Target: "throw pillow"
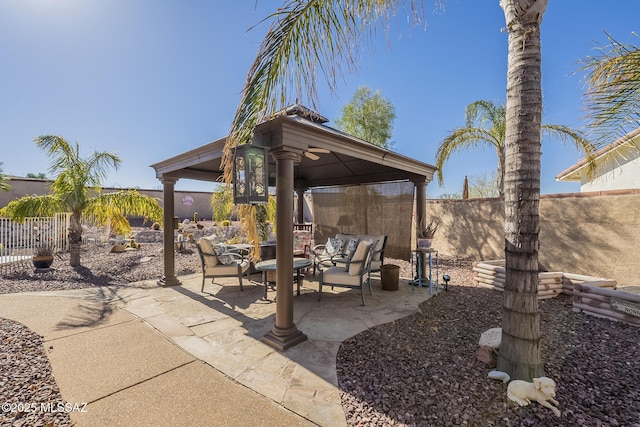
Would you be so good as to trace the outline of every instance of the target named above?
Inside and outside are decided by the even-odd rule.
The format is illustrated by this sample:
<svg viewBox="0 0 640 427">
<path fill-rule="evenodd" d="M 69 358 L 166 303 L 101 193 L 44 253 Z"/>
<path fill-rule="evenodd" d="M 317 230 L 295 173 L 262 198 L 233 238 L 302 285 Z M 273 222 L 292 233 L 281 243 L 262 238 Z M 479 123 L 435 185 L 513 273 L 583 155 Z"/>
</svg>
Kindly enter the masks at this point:
<svg viewBox="0 0 640 427">
<path fill-rule="evenodd" d="M 329 238 L 325 246 L 325 254 L 328 256 L 333 256 L 342 253 L 345 244 L 344 240 L 340 239 L 333 238 Z"/>
<path fill-rule="evenodd" d="M 352 259 L 352 261 L 358 261 L 356 262 L 350 262 L 349 266 L 347 270 L 350 276 L 355 276 L 361 274 L 363 268 L 365 264 L 366 257 L 370 249 L 373 244 L 373 242 L 369 240 L 363 240 L 358 244 L 357 248 L 354 252 Z"/>
<path fill-rule="evenodd" d="M 358 238 L 353 238 L 348 241 L 347 247 L 345 251 L 346 262 L 345 271 L 349 273 L 349 269 L 350 263 L 358 246 L 359 240 Z"/>
<path fill-rule="evenodd" d="M 228 265 L 232 263 L 233 263 L 233 257 L 230 255 L 228 255 L 228 249 L 226 245 L 222 244 L 215 244 L 217 245 L 213 245 L 213 252 L 217 257 L 219 262 L 224 265 Z"/>
</svg>

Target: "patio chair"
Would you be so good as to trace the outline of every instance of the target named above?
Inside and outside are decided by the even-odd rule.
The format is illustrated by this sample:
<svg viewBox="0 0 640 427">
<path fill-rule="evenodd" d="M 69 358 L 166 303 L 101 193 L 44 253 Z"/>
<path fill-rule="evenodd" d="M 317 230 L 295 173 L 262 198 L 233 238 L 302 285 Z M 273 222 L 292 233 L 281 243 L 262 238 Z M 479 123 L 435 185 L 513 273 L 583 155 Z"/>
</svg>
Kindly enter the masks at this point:
<svg viewBox="0 0 640 427">
<path fill-rule="evenodd" d="M 372 294 L 370 275 L 370 268 L 373 249 L 375 249 L 376 243 L 369 240 L 364 240 L 359 242 L 354 254 L 346 268 L 341 266 L 334 266 L 324 269 L 323 264 L 319 264 L 320 269 L 319 278 L 319 293 L 318 300 L 321 300 L 323 286 L 331 286 L 332 290 L 335 286 L 348 288 L 361 289 L 362 305 L 365 305 L 364 290 L 365 281 L 368 283 L 370 295 Z"/>
<path fill-rule="evenodd" d="M 204 237 L 199 239 L 196 245 L 201 261 L 203 278 L 202 283 L 201 292 L 204 292 L 205 278 L 211 278 L 213 284 L 216 277 L 238 277 L 240 290 L 243 291 L 243 276 L 248 272 L 250 265 L 250 260 L 244 257 L 249 251 L 236 249 L 236 252 L 232 252 L 223 244 L 213 244 L 211 239 Z"/>
<path fill-rule="evenodd" d="M 294 256 L 298 257 L 311 258 L 312 235 L 310 230 L 293 230 L 293 242 Z"/>
</svg>

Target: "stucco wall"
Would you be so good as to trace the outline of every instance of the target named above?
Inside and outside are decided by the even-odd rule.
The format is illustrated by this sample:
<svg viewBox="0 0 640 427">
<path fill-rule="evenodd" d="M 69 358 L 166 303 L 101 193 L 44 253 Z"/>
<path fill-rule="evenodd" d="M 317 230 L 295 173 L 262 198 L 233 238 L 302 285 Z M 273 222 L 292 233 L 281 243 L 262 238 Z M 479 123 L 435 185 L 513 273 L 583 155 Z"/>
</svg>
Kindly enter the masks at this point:
<svg viewBox="0 0 640 427">
<path fill-rule="evenodd" d="M 640 158 L 636 152 L 635 157 L 630 153 L 624 157 L 617 157 L 600 166 L 600 169 L 596 172 L 596 176 L 592 177 L 583 176 L 581 184 L 581 192 L 601 191 L 623 189 L 640 188 Z"/>
<path fill-rule="evenodd" d="M 561 271 L 616 279 L 619 284 L 640 285 L 640 257 L 637 252 L 640 245 L 640 190 L 629 190 L 593 193 L 578 193 L 542 196 L 540 203 L 540 244 L 539 261 L 542 269 L 549 271 Z M 501 199 L 471 199 L 467 200 L 432 200 L 427 202 L 427 217 L 434 216 L 441 219 L 442 224 L 434 239 L 433 245 L 442 254 L 476 260 L 504 258 L 504 205 Z"/>
<path fill-rule="evenodd" d="M 198 213 L 200 219 L 211 219 L 213 214 L 210 203 L 211 193 L 203 192 L 176 191 L 174 195 L 175 213 L 180 219 L 189 218 L 193 218 L 194 211 Z M 24 178 L 13 178 L 8 182 L 12 189 L 8 192 L 0 191 L 0 208 L 5 206 L 12 200 L 31 194 L 42 195 L 49 193 L 49 188 L 52 182 L 47 180 Z M 154 190 L 138 189 L 139 192 L 158 199 L 161 206 L 163 206 L 163 190 Z M 119 191 L 123 189 L 106 187 L 102 191 L 109 192 Z"/>
</svg>

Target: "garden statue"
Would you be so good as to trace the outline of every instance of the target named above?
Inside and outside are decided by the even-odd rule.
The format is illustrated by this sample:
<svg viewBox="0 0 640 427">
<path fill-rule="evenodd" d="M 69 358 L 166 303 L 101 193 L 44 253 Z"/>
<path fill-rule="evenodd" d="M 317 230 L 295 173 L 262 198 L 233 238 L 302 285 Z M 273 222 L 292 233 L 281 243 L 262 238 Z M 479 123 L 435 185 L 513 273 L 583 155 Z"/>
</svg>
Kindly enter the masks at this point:
<svg viewBox="0 0 640 427">
<path fill-rule="evenodd" d="M 554 399 L 556 384 L 552 379 L 545 377 L 533 378 L 533 383 L 521 380 L 515 380 L 508 384 L 507 395 L 510 400 L 515 401 L 518 405 L 523 406 L 529 405 L 533 399 L 542 405 L 552 410 L 557 417 L 561 415 L 559 409 L 550 404 L 549 401 L 558 406 L 558 401 Z"/>
</svg>

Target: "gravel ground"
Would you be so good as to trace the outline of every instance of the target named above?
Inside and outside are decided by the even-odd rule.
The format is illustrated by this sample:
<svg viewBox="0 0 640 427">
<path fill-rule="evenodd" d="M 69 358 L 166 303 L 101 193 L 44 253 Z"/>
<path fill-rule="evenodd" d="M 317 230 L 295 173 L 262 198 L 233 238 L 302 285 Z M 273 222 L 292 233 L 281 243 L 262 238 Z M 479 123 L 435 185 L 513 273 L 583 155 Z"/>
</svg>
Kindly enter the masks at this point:
<svg viewBox="0 0 640 427">
<path fill-rule="evenodd" d="M 451 275 L 449 290 L 441 292 L 421 305 L 420 312 L 398 321 L 372 328 L 343 343 L 338 354 L 337 365 L 343 405 L 349 426 L 456 426 L 640 426 L 640 329 L 625 325 L 572 312 L 570 297 L 564 295 L 540 302 L 543 356 L 547 375 L 558 382 L 556 399 L 560 401 L 561 418 L 535 403 L 521 409 L 506 399 L 506 384 L 486 378 L 490 368 L 476 359 L 477 341 L 483 331 L 500 325 L 502 297 L 498 292 L 472 286 L 471 262 L 443 258 L 440 264 L 440 274 Z M 32 268 L 0 275 L 0 293 L 71 289 L 160 278 L 163 267 L 161 244 L 145 244 L 140 251 L 110 254 L 106 246 L 87 249 L 81 255 L 82 267 L 74 270 L 68 266 L 68 257 L 56 260 L 50 273 L 35 273 Z M 21 324 L 0 318 L 0 402 L 62 402 L 40 337 Z M 61 412 L 50 418 L 35 414 L 0 413 L 0 425 L 70 425 L 69 418 Z M 200 263 L 196 252 L 176 254 L 176 275 L 200 272 Z M 411 275 L 409 263 L 398 260 L 385 260 L 401 266 L 401 275 L 407 277 Z"/>
</svg>

